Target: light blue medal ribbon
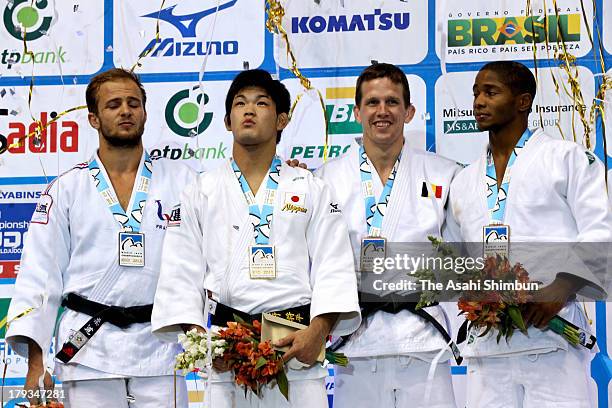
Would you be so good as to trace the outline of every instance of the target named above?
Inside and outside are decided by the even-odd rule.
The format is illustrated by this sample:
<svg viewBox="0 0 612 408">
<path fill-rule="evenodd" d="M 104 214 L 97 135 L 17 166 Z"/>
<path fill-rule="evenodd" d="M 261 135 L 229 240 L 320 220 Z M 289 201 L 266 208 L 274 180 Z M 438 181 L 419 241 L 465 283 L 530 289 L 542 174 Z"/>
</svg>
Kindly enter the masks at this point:
<svg viewBox="0 0 612 408">
<path fill-rule="evenodd" d="M 92 177 L 98 191 L 108 206 L 115 219 L 120 223 L 123 232 L 139 232 L 143 213 L 148 194 L 149 186 L 152 175 L 152 163 L 149 154 L 145 150 L 145 156 L 141 168 L 140 175 L 135 182 L 135 194 L 132 198 L 132 204 L 129 215 L 125 211 L 121 206 L 114 190 L 111 184 L 107 179 L 105 174 L 95 157 L 90 160 L 88 164 L 89 172 Z"/>
<path fill-rule="evenodd" d="M 360 146 L 360 172 L 362 184 L 362 192 L 365 204 L 365 214 L 369 237 L 381 237 L 382 223 L 394 182 L 395 176 L 400 162 L 401 152 L 395 163 L 377 203 L 374 196 L 374 192 L 371 166 L 367 157 L 364 147 Z"/>
<path fill-rule="evenodd" d="M 240 170 L 234 160 L 231 161 L 232 168 L 238 180 L 247 202 L 249 206 L 249 216 L 253 225 L 255 241 L 257 245 L 269 245 L 270 235 L 270 226 L 272 221 L 276 192 L 278 188 L 278 184 L 282 162 L 278 156 L 274 156 L 269 171 L 266 184 L 265 197 L 263 207 L 259 207 L 248 183 Z"/>
<path fill-rule="evenodd" d="M 490 147 L 487 152 L 486 178 L 487 190 L 487 202 L 490 219 L 493 224 L 503 224 L 506 206 L 506 200 L 510 184 L 512 167 L 521 150 L 532 135 L 532 130 L 526 129 L 513 150 L 510 156 L 500 188 L 498 186 L 495 165 Z"/>
</svg>

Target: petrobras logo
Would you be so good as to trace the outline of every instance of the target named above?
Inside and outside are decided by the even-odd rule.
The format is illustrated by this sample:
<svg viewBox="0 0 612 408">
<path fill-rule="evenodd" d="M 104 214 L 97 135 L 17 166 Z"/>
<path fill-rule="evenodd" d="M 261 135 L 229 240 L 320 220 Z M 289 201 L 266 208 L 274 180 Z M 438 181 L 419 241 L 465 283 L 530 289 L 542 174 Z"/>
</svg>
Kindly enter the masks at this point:
<svg viewBox="0 0 612 408">
<path fill-rule="evenodd" d="M 547 43 L 553 48 L 557 46 L 557 42 L 563 41 L 568 50 L 580 49 L 582 14 L 578 12 L 563 14 L 533 15 L 525 15 L 524 10 L 522 15 L 513 15 L 507 11 L 497 11 L 495 12 L 466 12 L 450 13 L 447 21 L 448 34 L 447 39 L 449 48 L 464 47 L 514 45 L 522 46 L 508 49 L 509 52 L 529 51 L 533 50 L 534 44 Z"/>
<path fill-rule="evenodd" d="M 355 87 L 334 87 L 326 89 L 326 113 L 328 121 L 328 130 L 329 134 L 362 134 L 362 126 L 356 121 L 354 113 L 354 107 Z"/>
<path fill-rule="evenodd" d="M 29 123 L 17 121 L 8 122 L 8 130 L 4 130 L 0 126 L 0 150 L 7 149 L 8 153 L 15 154 L 24 154 L 33 153 L 33 154 L 62 152 L 73 153 L 78 151 L 79 135 L 79 126 L 77 122 L 68 120 L 64 120 L 56 121 L 48 125 L 48 121 L 56 117 L 57 112 L 41 112 L 39 122 L 35 121 Z M 39 133 L 37 136 L 27 136 L 34 132 Z"/>
<path fill-rule="evenodd" d="M 200 22 L 218 12 L 220 13 L 234 6 L 238 0 L 224 1 L 217 6 L 184 14 L 180 14 L 175 10 L 178 4 L 171 6 L 160 11 L 157 10 L 140 17 L 150 18 L 163 21 L 174 27 L 181 37 L 177 38 L 168 37 L 161 39 L 154 38 L 148 43 L 140 54 L 142 56 L 148 53 L 147 57 L 201 56 L 208 55 L 236 55 L 239 51 L 239 42 L 235 39 L 229 39 L 221 41 L 197 41 L 197 28 Z"/>
<path fill-rule="evenodd" d="M 0 256 L 3 261 L 16 261 L 20 259 L 23 247 L 23 242 L 29 226 L 29 221 L 36 206 L 34 203 L 22 204 L 0 204 Z"/>
<path fill-rule="evenodd" d="M 318 16 L 291 17 L 291 33 L 296 34 L 306 33 L 341 32 L 375 31 L 406 30 L 410 25 L 410 13 L 407 12 L 383 13 L 382 9 L 374 9 L 373 13 L 346 15 Z"/>
<path fill-rule="evenodd" d="M 47 33 L 51 25 L 53 12 L 48 0 L 40 0 L 36 1 L 28 0 L 14 0 L 8 1 L 4 11 L 3 18 L 4 24 L 9 34 L 18 40 L 23 40 L 25 35 L 25 41 L 36 40 Z"/>
<path fill-rule="evenodd" d="M 318 158 L 323 159 L 326 145 L 299 145 L 291 147 L 290 157 L 291 159 L 295 158 L 302 159 L 309 159 Z M 350 144 L 343 145 L 327 145 L 327 157 L 330 158 L 338 157 L 348 151 L 350 147 Z"/>
<path fill-rule="evenodd" d="M 199 109 L 209 103 L 209 98 L 207 94 L 199 90 L 199 85 L 191 88 L 178 91 L 171 97 L 166 105 L 165 112 L 165 120 L 170 129 L 176 134 L 183 137 L 193 137 L 202 133 L 208 128 L 212 121 L 213 117 L 213 112 L 205 112 L 205 109 Z"/>
</svg>

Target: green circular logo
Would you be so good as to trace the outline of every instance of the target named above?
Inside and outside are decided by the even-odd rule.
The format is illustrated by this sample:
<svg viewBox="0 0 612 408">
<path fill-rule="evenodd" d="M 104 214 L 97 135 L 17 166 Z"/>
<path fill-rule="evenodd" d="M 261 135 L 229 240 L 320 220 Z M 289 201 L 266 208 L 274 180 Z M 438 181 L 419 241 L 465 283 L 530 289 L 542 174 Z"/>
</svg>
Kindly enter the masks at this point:
<svg viewBox="0 0 612 408">
<path fill-rule="evenodd" d="M 204 97 L 204 105 L 208 104 L 209 99 L 208 95 L 204 93 L 198 93 L 196 97 L 190 96 L 190 89 L 185 89 L 178 92 L 171 97 L 168 102 L 165 109 L 165 116 L 166 122 L 171 130 L 179 136 L 188 137 L 192 137 L 203 133 L 208 127 L 212 121 L 213 116 L 213 112 L 208 112 L 203 115 L 200 114 L 200 104 Z"/>
<path fill-rule="evenodd" d="M 190 102 L 186 102 L 179 107 L 178 112 L 179 119 L 185 123 L 189 124 L 196 123 L 197 119 L 199 108 L 195 103 Z"/>
<path fill-rule="evenodd" d="M 25 31 L 26 41 L 35 40 L 46 34 L 51 25 L 52 17 L 49 16 L 41 17 L 39 11 L 47 8 L 49 4 L 47 0 L 40 0 L 33 2 L 30 0 L 14 0 L 13 2 L 9 2 L 5 8 L 3 18 L 5 26 L 10 35 L 19 40 L 23 40 L 23 35 Z"/>
</svg>

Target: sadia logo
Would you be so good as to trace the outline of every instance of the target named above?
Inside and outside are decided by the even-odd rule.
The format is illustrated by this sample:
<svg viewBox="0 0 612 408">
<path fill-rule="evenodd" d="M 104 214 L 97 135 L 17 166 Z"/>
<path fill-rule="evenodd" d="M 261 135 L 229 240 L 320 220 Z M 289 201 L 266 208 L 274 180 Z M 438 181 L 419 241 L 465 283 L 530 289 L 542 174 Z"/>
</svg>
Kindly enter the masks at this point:
<svg viewBox="0 0 612 408">
<path fill-rule="evenodd" d="M 200 105 L 206 105 L 210 99 L 206 93 L 200 92 L 196 93 L 199 87 L 196 87 L 179 91 L 171 97 L 166 106 L 165 113 L 165 118 L 168 125 L 173 132 L 180 136 L 187 137 L 192 137 L 200 134 L 206 130 L 212 121 L 213 116 L 213 112 L 207 112 L 203 114 L 200 110 Z M 202 104 L 202 97 L 204 100 Z"/>
<path fill-rule="evenodd" d="M 40 0 L 36 1 L 26 0 L 9 1 L 4 11 L 4 24 L 10 34 L 15 38 L 22 41 L 25 34 L 27 41 L 35 40 L 46 34 L 51 24 L 52 18 L 50 15 L 51 10 L 48 0 Z M 43 17 L 43 12 L 49 15 Z"/>
<path fill-rule="evenodd" d="M 510 16 L 499 18 L 448 19 L 448 47 L 489 46 L 511 44 L 519 45 L 548 42 L 553 43 L 562 41 L 572 49 L 574 49 L 569 43 L 580 42 L 581 14 L 571 14 L 540 16 Z"/>
<path fill-rule="evenodd" d="M 142 56 L 149 52 L 148 57 L 192 56 L 201 56 L 209 54 L 216 55 L 234 55 L 238 54 L 238 41 L 234 40 L 202 42 L 203 41 L 182 41 L 171 38 L 158 39 L 154 37 L 146 46 L 140 54 Z M 238 0 L 231 0 L 210 8 L 196 12 L 182 15 L 175 14 L 175 9 L 178 4 L 164 9 L 160 11 L 156 11 L 142 16 L 148 18 L 165 21 L 175 27 L 179 32 L 183 38 L 196 38 L 196 29 L 200 21 L 206 17 L 230 8 L 236 4 Z"/>
<path fill-rule="evenodd" d="M 326 113 L 328 121 L 328 130 L 329 134 L 362 134 L 362 126 L 356 121 L 353 109 L 354 107 L 355 87 L 336 87 L 336 88 L 326 88 Z"/>
<path fill-rule="evenodd" d="M 7 136 L 0 134 L 0 147 L 6 147 L 9 153 L 16 154 L 22 154 L 28 151 L 32 153 L 54 153 L 59 151 L 72 153 L 78 151 L 79 129 L 78 123 L 74 121 L 56 121 L 48 125 L 48 117 L 53 118 L 57 116 L 57 112 L 41 112 L 40 117 L 40 123 L 34 122 L 28 124 L 20 122 L 10 122 L 8 125 L 9 132 Z M 28 137 L 28 135 L 35 132 L 39 132 L 41 126 L 43 129 L 37 137 Z"/>
</svg>

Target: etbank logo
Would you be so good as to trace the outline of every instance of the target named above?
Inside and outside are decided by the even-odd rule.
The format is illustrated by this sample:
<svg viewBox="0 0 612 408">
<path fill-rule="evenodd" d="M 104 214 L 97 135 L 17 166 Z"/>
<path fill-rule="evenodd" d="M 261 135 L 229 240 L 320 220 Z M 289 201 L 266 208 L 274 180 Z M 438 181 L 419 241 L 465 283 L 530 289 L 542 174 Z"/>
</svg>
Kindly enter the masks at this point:
<svg viewBox="0 0 612 408">
<path fill-rule="evenodd" d="M 145 47 L 139 56 L 143 56 L 149 53 L 148 57 L 198 56 L 202 56 L 210 54 L 215 55 L 236 55 L 239 51 L 239 44 L 237 40 L 231 39 L 219 41 L 196 41 L 198 24 L 206 17 L 230 8 L 234 6 L 238 0 L 232 0 L 211 8 L 188 14 L 182 15 L 175 14 L 175 9 L 179 4 L 141 16 L 142 17 L 158 19 L 167 22 L 177 29 L 181 35 L 180 39 L 170 37 L 161 39 L 153 38 Z M 183 41 L 183 39 L 193 39 L 193 41 Z"/>
<path fill-rule="evenodd" d="M 183 37 L 192 38 L 196 37 L 196 25 L 205 17 L 214 14 L 215 12 L 230 8 L 236 4 L 238 0 L 232 0 L 218 6 L 218 9 L 216 6 L 199 12 L 183 15 L 178 15 L 174 14 L 174 10 L 177 5 L 166 8 L 158 12 L 155 12 L 142 16 L 162 20 L 167 22 L 177 28 Z"/>
<path fill-rule="evenodd" d="M 209 98 L 207 94 L 203 92 L 197 92 L 200 86 L 196 86 L 190 89 L 185 89 L 178 92 L 171 97 L 168 102 L 165 109 L 165 116 L 166 122 L 170 129 L 179 136 L 188 137 L 193 137 L 202 133 L 208 128 L 212 121 L 213 116 L 213 112 L 207 112 L 203 114 L 200 110 L 200 105 L 204 106 L 209 102 Z M 202 104 L 202 97 L 204 99 Z"/>
<path fill-rule="evenodd" d="M 26 41 L 35 40 L 46 34 L 51 24 L 52 18 L 48 0 L 40 0 L 36 1 L 28 0 L 14 0 L 8 2 L 3 15 L 4 24 L 10 35 L 19 40 L 24 40 L 24 32 Z"/>
</svg>

